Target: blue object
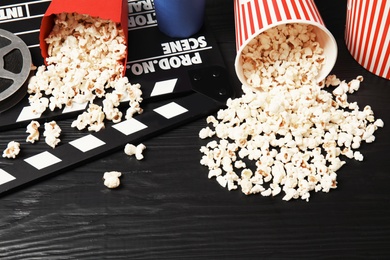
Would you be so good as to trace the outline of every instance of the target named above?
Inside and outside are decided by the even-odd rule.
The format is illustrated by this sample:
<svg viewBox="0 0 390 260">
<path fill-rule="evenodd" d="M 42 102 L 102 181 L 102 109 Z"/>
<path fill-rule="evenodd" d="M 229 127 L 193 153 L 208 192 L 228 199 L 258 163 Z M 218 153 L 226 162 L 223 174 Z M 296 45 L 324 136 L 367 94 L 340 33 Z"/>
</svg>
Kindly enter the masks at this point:
<svg viewBox="0 0 390 260">
<path fill-rule="evenodd" d="M 198 32 L 202 26 L 204 21 L 204 16 L 205 4 L 206 0 L 154 0 L 155 9 L 158 26 L 161 32 L 173 38 L 186 38 Z"/>
</svg>

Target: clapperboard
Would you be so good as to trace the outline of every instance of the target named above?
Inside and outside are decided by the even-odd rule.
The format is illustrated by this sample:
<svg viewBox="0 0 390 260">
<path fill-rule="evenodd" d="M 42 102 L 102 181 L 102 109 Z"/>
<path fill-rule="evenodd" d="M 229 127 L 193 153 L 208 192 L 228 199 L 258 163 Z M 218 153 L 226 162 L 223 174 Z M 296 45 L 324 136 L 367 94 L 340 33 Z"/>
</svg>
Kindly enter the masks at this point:
<svg viewBox="0 0 390 260">
<path fill-rule="evenodd" d="M 0 28 L 12 32 L 23 40 L 30 49 L 34 64 L 39 65 L 44 63 L 40 53 L 39 44 L 39 26 L 44 13 L 49 5 L 51 1 L 47 0 L 29 1 L 7 0 L 2 0 L 0 4 Z"/>
<path fill-rule="evenodd" d="M 132 83 L 140 83 L 144 100 L 141 106 L 146 105 L 144 113 L 116 124 L 107 125 L 105 129 L 98 132 L 85 132 L 84 136 L 68 143 L 62 143 L 54 149 L 47 149 L 27 158 L 19 157 L 13 160 L 13 164 L 0 169 L 0 194 L 4 193 L 31 182 L 39 180 L 48 175 L 66 170 L 81 164 L 98 158 L 115 150 L 123 148 L 126 143 L 138 143 L 145 139 L 214 112 L 223 107 L 228 98 L 234 96 L 234 92 L 229 82 L 227 72 L 215 40 L 206 23 L 198 34 L 185 39 L 173 39 L 166 36 L 159 31 L 152 0 L 129 0 L 128 30 L 129 43 L 126 75 Z M 0 7 L 0 28 L 9 31 L 21 38 L 29 48 L 34 65 L 39 66 L 43 63 L 39 47 L 39 29 L 42 16 L 51 2 L 47 0 L 26 1 L 16 0 L 2 0 Z M 24 127 L 32 120 L 45 121 L 73 117 L 85 110 L 87 105 L 45 112 L 41 115 L 30 114 L 27 97 L 6 111 L 0 114 L 0 131 L 17 127 Z"/>
</svg>

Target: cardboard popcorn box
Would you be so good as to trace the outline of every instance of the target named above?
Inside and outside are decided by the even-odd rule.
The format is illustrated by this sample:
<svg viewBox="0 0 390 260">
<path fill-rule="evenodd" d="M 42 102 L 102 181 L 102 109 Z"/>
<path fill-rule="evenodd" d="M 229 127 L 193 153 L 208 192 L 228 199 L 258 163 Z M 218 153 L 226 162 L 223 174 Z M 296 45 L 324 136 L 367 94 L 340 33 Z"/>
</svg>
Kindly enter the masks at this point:
<svg viewBox="0 0 390 260">
<path fill-rule="evenodd" d="M 109 0 L 111 1 L 103 0 L 52 0 L 42 19 L 41 23 L 39 40 L 40 44 L 41 54 L 45 61 L 48 56 L 47 45 L 45 41 L 54 26 L 54 15 L 62 13 L 71 13 L 86 14 L 92 17 L 98 17 L 102 19 L 109 20 L 119 24 L 122 28 L 124 32 L 126 43 L 127 46 L 128 42 L 128 7 L 127 0 Z M 123 61 L 124 66 L 126 69 L 127 56 Z"/>
<path fill-rule="evenodd" d="M 326 59 L 325 63 L 317 77 L 318 81 L 324 80 L 331 70 L 332 70 L 337 58 L 338 47 L 335 39 L 331 33 L 326 27 L 316 6 L 314 0 L 300 0 L 280 1 L 258 0 L 235 0 L 234 12 L 235 16 L 237 54 L 235 62 L 235 66 L 238 77 L 243 84 L 247 83 L 243 74 L 241 56 L 241 52 L 252 39 L 261 33 L 273 27 L 281 24 L 296 23 L 310 24 L 314 26 L 318 41 L 323 49 Z"/>
<path fill-rule="evenodd" d="M 345 33 L 345 41 L 348 49 L 356 61 L 366 69 L 376 75 L 384 78 L 390 80 L 390 1 L 388 0 L 365 1 L 357 0 L 349 0 L 347 3 L 347 9 Z"/>
</svg>

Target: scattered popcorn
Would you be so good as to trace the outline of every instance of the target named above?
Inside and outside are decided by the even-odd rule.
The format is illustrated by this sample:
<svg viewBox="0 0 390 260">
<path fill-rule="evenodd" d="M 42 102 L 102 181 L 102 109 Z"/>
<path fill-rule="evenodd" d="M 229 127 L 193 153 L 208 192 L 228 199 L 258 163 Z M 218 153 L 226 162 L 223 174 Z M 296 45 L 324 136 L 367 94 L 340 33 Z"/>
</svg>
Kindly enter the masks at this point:
<svg viewBox="0 0 390 260">
<path fill-rule="evenodd" d="M 382 119 L 377 119 L 374 123 L 375 126 L 378 127 L 384 127 L 384 123 Z"/>
<path fill-rule="evenodd" d="M 340 85 L 341 82 L 339 78 L 338 79 L 336 75 L 330 75 L 326 78 L 325 85 L 325 86 L 329 87 L 330 86 L 336 86 Z"/>
<path fill-rule="evenodd" d="M 15 141 L 12 141 L 8 143 L 7 148 L 3 151 L 3 155 L 1 155 L 5 158 L 10 158 L 15 159 L 18 154 L 19 154 L 20 150 L 20 143 Z"/>
<path fill-rule="evenodd" d="M 55 148 L 58 144 L 60 141 L 59 137 L 61 133 L 61 129 L 54 120 L 50 122 L 44 124 L 44 129 L 43 136 L 45 136 L 45 142 L 50 146 L 53 148 Z"/>
<path fill-rule="evenodd" d="M 216 133 L 210 129 L 211 128 L 207 127 L 203 129 L 202 129 L 199 134 L 199 136 L 201 139 L 205 139 L 214 135 Z"/>
<path fill-rule="evenodd" d="M 40 126 L 39 122 L 32 120 L 30 123 L 27 127 L 26 133 L 29 133 L 29 135 L 26 139 L 26 142 L 35 143 L 35 141 L 38 141 L 40 136 L 39 129 L 38 129 Z"/>
<path fill-rule="evenodd" d="M 112 171 L 110 172 L 105 172 L 103 176 L 104 181 L 104 185 L 110 189 L 119 187 L 120 183 L 120 181 L 119 177 L 122 175 L 121 172 L 116 171 Z"/>
<path fill-rule="evenodd" d="M 135 155 L 135 156 L 137 160 L 141 160 L 144 159 L 143 152 L 146 148 L 146 147 L 143 143 L 140 144 L 136 146 L 132 144 L 126 144 L 125 149 L 124 147 L 124 152 L 128 155 L 130 156 Z"/>
<path fill-rule="evenodd" d="M 316 41 L 316 36 L 311 25 L 292 24 L 278 26 L 261 34 L 250 42 L 245 48 L 242 55 L 244 74 L 250 87 L 242 86 L 243 94 L 240 98 L 226 100 L 227 108 L 218 111 L 216 117 L 210 115 L 206 120 L 208 126 L 200 130 L 199 138 L 212 140 L 200 148 L 202 155 L 200 163 L 209 169 L 208 178 L 215 178 L 220 185 L 231 190 L 240 187 L 243 194 L 260 194 L 264 196 L 276 196 L 283 192 L 282 200 L 301 199 L 309 202 L 311 192 L 328 192 L 337 187 L 337 171 L 346 163 L 341 156 L 359 161 L 364 159 L 363 154 L 357 150 L 363 142 L 369 143 L 375 140 L 374 132 L 385 125 L 381 119 L 375 119 L 371 106 L 366 106 L 361 110 L 356 102 L 348 102 L 348 95 L 358 90 L 364 77 L 359 76 L 349 82 L 342 81 L 334 75 L 330 75 L 323 82 L 317 82 L 316 77 L 325 59 L 322 49 Z M 332 92 L 323 88 L 330 86 L 335 87 Z"/>
<path fill-rule="evenodd" d="M 125 154 L 129 155 L 130 156 L 135 155 L 136 151 L 136 146 L 132 144 L 126 144 L 125 148 L 124 149 Z"/>
<path fill-rule="evenodd" d="M 363 161 L 364 156 L 358 151 L 355 151 L 354 154 L 354 159 L 358 161 Z"/>
<path fill-rule="evenodd" d="M 223 176 L 218 176 L 216 179 L 219 184 L 223 187 L 226 187 L 227 183 L 227 181 L 225 177 Z"/>
</svg>

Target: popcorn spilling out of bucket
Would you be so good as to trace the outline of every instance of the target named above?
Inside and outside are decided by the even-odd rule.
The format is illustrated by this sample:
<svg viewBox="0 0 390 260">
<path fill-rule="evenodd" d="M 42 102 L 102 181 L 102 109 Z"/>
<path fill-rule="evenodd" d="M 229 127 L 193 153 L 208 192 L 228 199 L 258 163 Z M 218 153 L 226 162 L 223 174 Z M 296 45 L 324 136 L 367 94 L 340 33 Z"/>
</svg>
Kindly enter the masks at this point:
<svg viewBox="0 0 390 260">
<path fill-rule="evenodd" d="M 349 0 L 347 4 L 347 12 L 345 36 L 346 45 L 351 54 L 357 62 L 370 72 L 387 79 L 390 79 L 390 1 L 388 0 L 365 1 L 357 0 Z"/>
<path fill-rule="evenodd" d="M 237 54 L 235 62 L 235 67 L 237 75 L 243 85 L 249 85 L 243 71 L 243 62 L 242 53 L 248 44 L 259 35 L 278 26 L 284 25 L 295 24 L 309 25 L 312 29 L 316 36 L 316 40 L 320 45 L 323 50 L 324 61 L 321 68 L 315 77 L 317 81 L 323 81 L 333 68 L 337 58 L 337 44 L 333 36 L 325 26 L 323 21 L 313 0 L 303 0 L 299 1 L 295 0 L 282 1 L 256 0 L 235 0 L 235 4 L 234 8 L 235 12 L 236 40 Z"/>
<path fill-rule="evenodd" d="M 113 0 L 109 1 L 103 0 L 52 0 L 42 19 L 40 30 L 40 45 L 42 57 L 44 58 L 45 63 L 48 56 L 48 45 L 45 40 L 53 29 L 55 15 L 63 13 L 75 13 L 112 21 L 117 24 L 123 29 L 127 46 L 128 38 L 128 8 L 126 0 Z M 122 62 L 126 69 L 127 55 Z M 125 70 L 123 70 L 123 75 L 125 74 Z"/>
</svg>

